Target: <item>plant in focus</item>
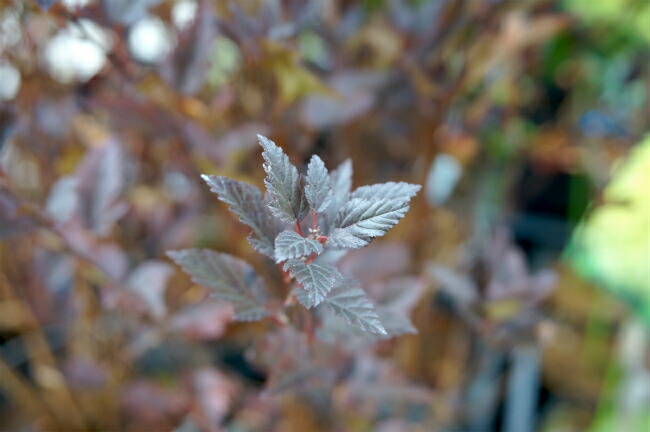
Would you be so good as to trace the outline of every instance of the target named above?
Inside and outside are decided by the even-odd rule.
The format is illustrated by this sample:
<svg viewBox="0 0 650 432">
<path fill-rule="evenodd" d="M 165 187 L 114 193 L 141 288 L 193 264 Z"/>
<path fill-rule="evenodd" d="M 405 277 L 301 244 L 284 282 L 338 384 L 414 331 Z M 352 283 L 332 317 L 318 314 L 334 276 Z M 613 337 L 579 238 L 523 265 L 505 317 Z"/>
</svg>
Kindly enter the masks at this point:
<svg viewBox="0 0 650 432">
<path fill-rule="evenodd" d="M 263 149 L 266 197 L 255 186 L 221 176 L 201 175 L 207 184 L 241 221 L 252 229 L 249 241 L 253 248 L 279 265 L 286 285 L 286 297 L 283 303 L 272 301 L 266 283 L 247 262 L 228 254 L 205 250 L 192 249 L 169 251 L 168 255 L 192 277 L 193 281 L 208 288 L 216 298 L 233 304 L 235 321 L 254 321 L 268 318 L 284 327 L 288 323 L 287 308 L 297 302 L 309 310 L 322 305 L 349 323 L 366 332 L 391 336 L 370 299 L 356 281 L 345 279 L 335 264 L 346 250 L 364 248 L 375 238 L 384 235 L 402 219 L 409 208 L 409 201 L 419 190 L 421 186 L 402 182 L 390 182 L 364 186 L 351 190 L 352 165 L 348 159 L 330 173 L 317 155 L 312 156 L 305 174 L 300 174 L 280 147 L 265 137 L 258 135 L 259 142 Z M 311 339 L 314 334 L 313 321 L 307 329 Z"/>
</svg>

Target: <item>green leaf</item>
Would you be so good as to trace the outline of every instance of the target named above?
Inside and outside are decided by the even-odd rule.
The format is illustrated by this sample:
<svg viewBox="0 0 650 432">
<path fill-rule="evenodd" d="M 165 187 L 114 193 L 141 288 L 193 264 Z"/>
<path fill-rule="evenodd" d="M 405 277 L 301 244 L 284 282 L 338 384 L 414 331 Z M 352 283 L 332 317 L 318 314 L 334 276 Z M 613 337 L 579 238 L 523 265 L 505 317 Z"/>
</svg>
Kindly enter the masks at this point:
<svg viewBox="0 0 650 432">
<path fill-rule="evenodd" d="M 301 179 L 295 166 L 291 164 L 287 155 L 272 141 L 265 137 L 258 135 L 259 141 L 264 150 L 262 154 L 265 161 L 263 165 L 265 171 L 267 175 L 264 181 L 267 189 L 272 198 L 269 207 L 274 216 L 287 223 L 291 223 L 302 220 L 306 215 L 309 210 L 307 203 L 304 197 L 303 185 Z"/>
<path fill-rule="evenodd" d="M 328 207 L 332 200 L 333 194 L 330 183 L 328 172 L 322 160 L 317 155 L 313 155 L 308 165 L 305 189 L 305 194 L 310 206 L 314 212 L 322 212 Z"/>
<path fill-rule="evenodd" d="M 343 287 L 332 291 L 325 301 L 325 304 L 336 314 L 342 317 L 345 321 L 362 329 L 362 330 L 383 335 L 387 334 L 371 302 L 363 290 L 357 287 Z"/>
<path fill-rule="evenodd" d="M 187 249 L 186 250 L 168 251 L 167 255 L 187 272 L 195 283 L 202 285 L 210 290 L 215 298 L 227 301 L 233 304 L 235 312 L 235 320 L 250 321 L 260 320 L 270 314 L 266 306 L 267 302 L 266 288 L 264 282 L 249 264 L 242 260 L 227 254 L 219 253 L 209 250 Z"/>
<path fill-rule="evenodd" d="M 253 234 L 249 239 L 250 244 L 261 253 L 271 258 L 274 258 L 274 239 L 277 232 L 274 221 L 259 189 L 252 185 L 225 177 L 208 175 L 203 174 L 202 178 L 210 187 L 211 191 L 218 195 L 218 199 L 229 205 L 231 211 L 239 217 L 240 221 L 253 229 Z"/>
<path fill-rule="evenodd" d="M 296 258 L 322 253 L 323 249 L 322 245 L 317 241 L 312 239 L 306 238 L 293 231 L 285 230 L 279 234 L 275 240 L 275 258 L 277 263 Z"/>
<path fill-rule="evenodd" d="M 329 265 L 314 263 L 307 263 L 300 259 L 291 259 L 286 262 L 283 269 L 290 272 L 309 294 L 309 302 L 312 306 L 316 306 L 322 302 L 330 291 L 336 286 L 340 285 L 343 279 L 341 274 L 336 267 Z"/>
</svg>

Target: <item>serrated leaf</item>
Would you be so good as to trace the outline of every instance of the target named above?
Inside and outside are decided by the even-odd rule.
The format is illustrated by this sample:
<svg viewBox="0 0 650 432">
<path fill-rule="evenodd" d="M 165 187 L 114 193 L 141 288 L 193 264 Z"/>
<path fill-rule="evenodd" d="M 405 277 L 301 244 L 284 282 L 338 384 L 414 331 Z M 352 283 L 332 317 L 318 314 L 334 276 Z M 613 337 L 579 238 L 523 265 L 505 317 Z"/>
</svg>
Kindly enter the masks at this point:
<svg viewBox="0 0 650 432">
<path fill-rule="evenodd" d="M 277 263 L 279 263 L 291 259 L 298 258 L 314 254 L 318 254 L 322 253 L 323 249 L 322 245 L 317 241 L 312 239 L 306 238 L 293 231 L 285 230 L 278 235 L 275 240 L 275 258 Z"/>
<path fill-rule="evenodd" d="M 244 261 L 227 254 L 214 252 L 210 250 L 186 249 L 187 250 L 168 251 L 167 255 L 179 265 L 191 276 L 193 281 L 208 288 L 216 298 L 231 302 L 235 310 L 235 319 L 242 321 L 253 321 L 261 319 L 269 315 L 269 311 L 266 307 L 267 300 L 265 284 L 250 265 Z"/>
<path fill-rule="evenodd" d="M 265 171 L 267 175 L 264 181 L 267 189 L 272 197 L 269 207 L 274 216 L 287 223 L 293 223 L 302 220 L 306 215 L 309 209 L 306 201 L 304 197 L 304 192 L 302 182 L 296 167 L 290 163 L 288 156 L 272 141 L 265 137 L 258 135 L 259 141 L 264 150 L 262 154 L 265 161 L 263 165 Z"/>
<path fill-rule="evenodd" d="M 352 184 L 352 163 L 350 159 L 347 159 L 329 174 L 330 180 L 330 185 L 333 192 L 333 198 L 331 203 L 326 210 L 323 226 L 325 234 L 330 232 L 335 220 L 339 209 L 348 200 Z"/>
<path fill-rule="evenodd" d="M 389 182 L 358 187 L 352 193 L 350 198 L 375 199 L 386 199 L 407 202 L 421 189 L 420 185 L 411 184 L 403 182 Z"/>
<path fill-rule="evenodd" d="M 353 234 L 348 230 L 344 228 L 335 228 L 330 234 L 327 241 L 327 244 L 336 248 L 354 249 L 358 249 L 363 247 L 367 245 L 370 239 L 365 237 L 358 237 Z"/>
<path fill-rule="evenodd" d="M 389 336 L 396 336 L 404 334 L 417 333 L 417 330 L 412 323 L 409 317 L 410 313 L 417 303 L 424 289 L 424 285 L 422 280 L 417 278 L 396 278 L 377 284 L 369 285 L 368 290 L 370 294 L 377 303 L 377 313 Z"/>
<path fill-rule="evenodd" d="M 418 334 L 417 328 L 412 323 L 409 317 L 405 316 L 386 308 L 380 307 L 377 311 L 378 316 L 384 326 L 386 333 L 389 337 L 393 337 L 408 334 Z"/>
<path fill-rule="evenodd" d="M 387 334 L 370 300 L 362 289 L 357 287 L 344 287 L 332 291 L 325 301 L 325 304 L 336 314 L 342 317 L 345 321 L 362 329 L 362 330 L 383 335 Z"/>
<path fill-rule="evenodd" d="M 385 200 L 370 200 L 355 198 L 347 202 L 341 209 L 335 221 L 334 227 L 345 231 L 336 231 L 334 240 L 329 239 L 332 244 L 347 245 L 342 247 L 358 248 L 360 244 L 367 245 L 372 238 L 382 236 L 390 229 L 397 224 L 409 209 L 408 205 L 405 201 Z M 353 238 L 359 240 L 354 242 Z"/>
<path fill-rule="evenodd" d="M 308 165 L 307 172 L 305 190 L 305 195 L 312 210 L 318 212 L 323 212 L 330 204 L 333 198 L 333 193 L 330 184 L 330 179 L 326 168 L 322 160 L 317 155 L 313 155 Z"/>
<path fill-rule="evenodd" d="M 290 272 L 309 294 L 310 301 L 313 306 L 316 306 L 322 302 L 330 291 L 341 283 L 343 278 L 341 274 L 336 267 L 328 265 L 315 263 L 307 263 L 300 259 L 293 259 L 287 261 L 284 266 L 284 270 Z"/>
<path fill-rule="evenodd" d="M 203 180 L 210 186 L 211 191 L 217 194 L 219 200 L 229 205 L 231 211 L 238 216 L 240 221 L 252 228 L 254 232 L 249 241 L 252 246 L 261 253 L 272 258 L 274 257 L 274 239 L 276 232 L 275 223 L 258 188 L 252 185 L 221 176 L 202 175 Z"/>
<path fill-rule="evenodd" d="M 292 290 L 293 295 L 295 296 L 299 303 L 305 307 L 305 308 L 310 309 L 314 307 L 315 306 L 313 303 L 308 291 L 302 288 L 298 287 Z"/>
</svg>

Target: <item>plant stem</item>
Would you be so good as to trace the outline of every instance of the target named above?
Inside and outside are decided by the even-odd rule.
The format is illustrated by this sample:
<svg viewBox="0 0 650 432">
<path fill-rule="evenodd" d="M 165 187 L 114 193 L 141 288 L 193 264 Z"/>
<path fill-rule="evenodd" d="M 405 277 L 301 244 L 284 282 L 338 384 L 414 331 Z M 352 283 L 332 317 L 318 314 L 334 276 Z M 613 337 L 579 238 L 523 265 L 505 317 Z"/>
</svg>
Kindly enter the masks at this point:
<svg viewBox="0 0 650 432">
<path fill-rule="evenodd" d="M 295 223 L 296 231 L 297 233 L 304 237 L 304 235 L 302 231 L 302 229 L 298 220 L 297 219 Z"/>
<path fill-rule="evenodd" d="M 317 211 L 314 210 L 313 212 L 312 223 L 312 231 L 316 231 L 318 227 L 318 215 Z"/>
</svg>

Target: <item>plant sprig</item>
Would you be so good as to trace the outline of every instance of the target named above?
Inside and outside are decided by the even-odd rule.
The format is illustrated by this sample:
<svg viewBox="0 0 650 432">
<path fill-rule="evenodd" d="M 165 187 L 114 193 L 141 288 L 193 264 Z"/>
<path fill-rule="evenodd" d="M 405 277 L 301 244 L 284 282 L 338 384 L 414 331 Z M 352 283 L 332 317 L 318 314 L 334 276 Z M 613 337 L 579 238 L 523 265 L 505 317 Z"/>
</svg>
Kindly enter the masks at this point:
<svg viewBox="0 0 650 432">
<path fill-rule="evenodd" d="M 249 241 L 254 249 L 275 261 L 284 273 L 286 283 L 298 285 L 288 295 L 309 309 L 323 304 L 347 322 L 366 331 L 382 335 L 389 335 L 382 324 L 375 308 L 363 289 L 345 279 L 337 267 L 319 257 L 329 249 L 356 249 L 367 246 L 373 239 L 384 235 L 404 217 L 409 208 L 409 202 L 422 186 L 401 182 L 389 182 L 360 187 L 352 191 L 352 165 L 348 159 L 330 174 L 318 155 L 312 156 L 305 174 L 301 174 L 281 148 L 268 138 L 258 135 L 259 142 L 263 149 L 265 184 L 269 197 L 266 201 L 261 191 L 254 186 L 221 176 L 201 175 L 207 184 L 241 221 L 252 229 Z M 187 249 L 179 251 L 171 251 L 167 254 L 192 277 L 193 281 L 208 288 L 215 297 L 233 304 L 236 320 L 248 321 L 274 317 L 268 300 L 269 294 L 265 283 L 245 261 L 230 255 L 207 250 Z M 311 212 L 311 226 L 306 236 L 300 224 Z M 284 301 L 285 308 L 292 303 L 289 298 Z"/>
</svg>

